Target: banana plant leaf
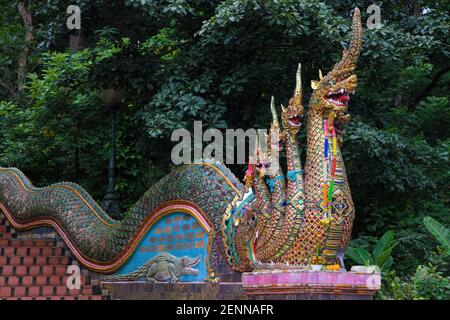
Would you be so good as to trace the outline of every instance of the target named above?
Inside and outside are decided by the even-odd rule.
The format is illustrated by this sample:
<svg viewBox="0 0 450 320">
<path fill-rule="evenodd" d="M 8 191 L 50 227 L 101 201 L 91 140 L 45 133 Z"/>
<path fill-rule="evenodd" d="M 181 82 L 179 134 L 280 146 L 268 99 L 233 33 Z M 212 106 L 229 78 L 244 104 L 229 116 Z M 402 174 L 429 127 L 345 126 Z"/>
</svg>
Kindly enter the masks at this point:
<svg viewBox="0 0 450 320">
<path fill-rule="evenodd" d="M 381 255 L 390 248 L 393 247 L 394 239 L 395 234 L 393 230 L 388 230 L 390 231 L 385 232 L 383 236 L 379 239 L 373 251 L 372 255 L 375 261 L 377 261 L 379 256 Z M 382 266 L 378 264 L 380 267 Z"/>
<path fill-rule="evenodd" d="M 426 216 L 423 221 L 426 227 L 433 235 L 441 244 L 445 249 L 448 255 L 450 252 L 450 231 L 436 220 L 429 216 Z"/>
<path fill-rule="evenodd" d="M 355 262 L 361 265 L 365 265 L 366 266 L 375 264 L 372 257 L 368 251 L 362 248 L 358 248 L 348 247 L 346 251 L 347 256 Z"/>
<path fill-rule="evenodd" d="M 390 256 L 394 247 L 395 246 L 392 246 L 388 248 L 376 257 L 373 257 L 375 261 L 376 265 L 377 265 L 381 268 L 383 266 Z"/>
<path fill-rule="evenodd" d="M 392 265 L 393 261 L 393 260 L 392 256 L 389 256 L 381 267 L 381 269 L 380 267 L 382 273 L 388 272 Z"/>
</svg>

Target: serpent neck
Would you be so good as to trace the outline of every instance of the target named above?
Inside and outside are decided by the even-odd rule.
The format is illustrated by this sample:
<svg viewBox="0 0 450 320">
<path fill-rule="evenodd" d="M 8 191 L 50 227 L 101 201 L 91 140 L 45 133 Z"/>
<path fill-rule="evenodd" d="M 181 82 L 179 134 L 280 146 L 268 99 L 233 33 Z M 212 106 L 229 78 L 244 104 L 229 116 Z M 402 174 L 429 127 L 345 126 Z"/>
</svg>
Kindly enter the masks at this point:
<svg viewBox="0 0 450 320">
<path fill-rule="evenodd" d="M 287 165 L 288 171 L 287 178 L 288 196 L 289 202 L 299 209 L 303 209 L 303 203 L 305 190 L 304 185 L 304 176 L 300 158 L 299 143 L 298 144 L 297 134 L 286 129 L 286 149 Z"/>
<path fill-rule="evenodd" d="M 334 264 L 337 250 L 346 247 L 349 241 L 354 213 L 354 206 L 351 196 L 340 147 L 336 144 L 334 156 L 336 160 L 335 176 L 331 179 L 331 170 L 329 165 L 326 173 L 324 173 L 325 168 L 324 145 L 325 133 L 323 111 L 311 108 L 308 114 L 307 143 L 307 156 L 305 166 L 306 207 L 305 212 L 305 222 L 298 240 L 284 258 L 292 263 L 303 263 L 313 256 L 321 254 L 328 264 Z M 329 226 L 320 224 L 324 214 L 323 205 L 324 185 L 328 186 L 332 179 L 334 184 L 329 205 L 329 213 L 332 219 Z M 306 238 L 318 245 L 314 246 L 308 245 Z M 313 234 L 309 233 L 308 229 L 315 230 Z M 298 255 L 299 251 L 303 254 Z"/>
<path fill-rule="evenodd" d="M 322 199 L 322 187 L 325 183 L 323 174 L 324 162 L 324 146 L 323 117 L 323 112 L 316 109 L 311 109 L 308 113 L 307 142 L 307 154 L 305 166 L 305 174 L 306 200 L 309 205 L 308 207 L 312 208 L 314 204 L 320 203 Z M 318 211 L 321 208 L 317 207 Z"/>
<path fill-rule="evenodd" d="M 264 247 L 272 237 L 273 235 L 282 223 L 284 218 L 284 212 L 286 200 L 286 186 L 285 177 L 281 167 L 278 162 L 277 170 L 272 170 L 267 180 L 269 188 L 271 200 L 271 204 L 269 216 L 264 225 L 260 230 L 260 233 L 257 242 L 257 247 Z M 278 159 L 273 158 L 272 161 L 278 161 Z"/>
<path fill-rule="evenodd" d="M 259 173 L 256 173 L 253 177 L 253 182 L 252 184 L 254 188 L 255 200 L 255 207 L 258 211 L 260 213 L 258 219 L 260 222 L 258 223 L 257 230 L 258 238 L 260 234 L 264 234 L 264 229 L 267 224 L 270 217 L 269 213 L 271 209 L 270 194 L 263 177 L 260 177 Z"/>
<path fill-rule="evenodd" d="M 259 261 L 266 262 L 277 261 L 292 245 L 295 241 L 299 230 L 301 228 L 302 220 L 304 193 L 303 175 L 300 161 L 298 143 L 296 135 L 288 130 L 286 130 L 286 152 L 288 168 L 287 183 L 287 201 L 284 210 L 284 218 L 276 224 L 271 225 L 272 234 L 266 244 L 261 246 L 258 244 L 256 255 Z"/>
</svg>

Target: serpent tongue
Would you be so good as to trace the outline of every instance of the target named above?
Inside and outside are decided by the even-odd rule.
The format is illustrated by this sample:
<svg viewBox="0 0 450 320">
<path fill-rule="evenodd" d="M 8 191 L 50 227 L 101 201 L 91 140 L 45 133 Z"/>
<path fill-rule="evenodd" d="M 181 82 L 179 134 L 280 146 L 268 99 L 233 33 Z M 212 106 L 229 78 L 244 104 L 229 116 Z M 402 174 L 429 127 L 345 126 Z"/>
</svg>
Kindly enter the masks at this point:
<svg viewBox="0 0 450 320">
<path fill-rule="evenodd" d="M 350 99 L 350 97 L 347 93 L 346 95 L 341 95 L 337 100 L 343 103 L 347 103 Z"/>
</svg>

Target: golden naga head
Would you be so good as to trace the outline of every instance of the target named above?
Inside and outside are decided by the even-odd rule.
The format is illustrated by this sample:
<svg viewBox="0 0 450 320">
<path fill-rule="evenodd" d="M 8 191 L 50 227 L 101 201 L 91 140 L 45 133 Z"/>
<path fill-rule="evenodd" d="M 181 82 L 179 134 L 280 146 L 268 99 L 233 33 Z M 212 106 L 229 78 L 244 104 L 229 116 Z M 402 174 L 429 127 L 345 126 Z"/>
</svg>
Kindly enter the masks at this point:
<svg viewBox="0 0 450 320">
<path fill-rule="evenodd" d="M 301 64 L 299 64 L 296 75 L 296 86 L 293 97 L 290 99 L 287 107 L 282 106 L 282 113 L 281 113 L 283 129 L 285 130 L 289 130 L 294 133 L 298 133 L 301 125 L 301 117 L 303 116 L 304 110 L 302 103 L 302 93 L 301 70 Z"/>
<path fill-rule="evenodd" d="M 362 33 L 361 17 L 359 8 L 355 8 L 353 17 L 352 28 L 352 39 L 349 48 L 344 51 L 340 62 L 336 64 L 332 70 L 324 77 L 319 69 L 319 81 L 315 80 L 311 81 L 311 86 L 314 91 L 311 100 L 311 104 L 312 111 L 319 109 L 324 112 L 324 116 L 328 117 L 330 113 L 334 113 L 338 117 L 344 117 L 347 110 L 350 99 L 350 95 L 355 93 L 357 82 L 357 77 L 354 72 L 357 64 L 361 49 Z"/>
</svg>

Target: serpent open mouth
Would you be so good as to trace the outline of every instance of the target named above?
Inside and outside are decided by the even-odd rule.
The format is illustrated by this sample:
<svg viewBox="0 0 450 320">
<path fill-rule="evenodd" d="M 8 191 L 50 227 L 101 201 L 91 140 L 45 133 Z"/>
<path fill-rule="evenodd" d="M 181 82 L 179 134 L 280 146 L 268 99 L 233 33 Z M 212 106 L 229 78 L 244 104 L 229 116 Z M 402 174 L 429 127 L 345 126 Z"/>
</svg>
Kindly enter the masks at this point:
<svg viewBox="0 0 450 320">
<path fill-rule="evenodd" d="M 298 115 L 294 115 L 288 118 L 288 120 L 289 124 L 294 127 L 299 127 L 301 124 L 301 117 Z"/>
<path fill-rule="evenodd" d="M 355 91 L 349 91 L 345 89 L 340 89 L 339 91 L 333 92 L 332 91 L 328 92 L 324 98 L 327 102 L 339 107 L 349 106 L 348 105 L 348 104 L 350 100 L 350 95 L 354 95 Z"/>
</svg>

